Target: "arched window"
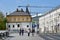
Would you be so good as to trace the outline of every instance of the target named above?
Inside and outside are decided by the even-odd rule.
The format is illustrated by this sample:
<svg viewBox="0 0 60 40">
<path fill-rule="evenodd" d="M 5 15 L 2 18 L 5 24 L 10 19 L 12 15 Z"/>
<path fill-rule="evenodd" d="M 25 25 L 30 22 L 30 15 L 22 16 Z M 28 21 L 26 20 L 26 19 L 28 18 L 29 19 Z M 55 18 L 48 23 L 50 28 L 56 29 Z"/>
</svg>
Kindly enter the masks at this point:
<svg viewBox="0 0 60 40">
<path fill-rule="evenodd" d="M 17 26 L 20 27 L 19 23 Z"/>
<path fill-rule="evenodd" d="M 8 28 L 10 28 L 10 25 L 8 25 Z"/>
<path fill-rule="evenodd" d="M 29 27 L 29 25 L 26 26 Z"/>
<path fill-rule="evenodd" d="M 13 27 L 14 29 L 14 24 Z"/>
</svg>

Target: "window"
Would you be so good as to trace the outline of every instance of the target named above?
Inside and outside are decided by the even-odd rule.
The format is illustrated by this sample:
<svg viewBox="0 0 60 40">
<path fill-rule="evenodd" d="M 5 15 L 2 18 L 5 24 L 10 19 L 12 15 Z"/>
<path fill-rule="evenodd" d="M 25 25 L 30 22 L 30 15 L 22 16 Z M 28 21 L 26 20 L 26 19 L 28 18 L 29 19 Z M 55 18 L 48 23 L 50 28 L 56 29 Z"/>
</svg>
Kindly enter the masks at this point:
<svg viewBox="0 0 60 40">
<path fill-rule="evenodd" d="M 12 19 L 11 17 L 12 21 L 14 21 L 12 16 Z"/>
<path fill-rule="evenodd" d="M 8 21 L 12 21 L 10 17 L 8 20 Z"/>
<path fill-rule="evenodd" d="M 24 21 L 26 21 L 26 17 L 24 17 Z"/>
<path fill-rule="evenodd" d="M 24 19 L 25 18 L 21 19 L 24 20 Z"/>
<path fill-rule="evenodd" d="M 7 26 L 10 28 L 10 25 Z"/>
<path fill-rule="evenodd" d="M 28 17 L 25 19 L 28 21 L 30 21 L 30 18 Z"/>
<path fill-rule="evenodd" d="M 29 27 L 29 25 L 26 26 Z"/>
<path fill-rule="evenodd" d="M 13 27 L 14 29 L 14 24 Z"/>
<path fill-rule="evenodd" d="M 19 23 L 17 26 L 20 27 Z"/>
<path fill-rule="evenodd" d="M 27 16 L 27 21 L 29 19 Z"/>
<path fill-rule="evenodd" d="M 60 14 L 59 15 L 60 17 Z"/>
<path fill-rule="evenodd" d="M 20 18 L 16 19 L 19 20 L 20 20 Z"/>
<path fill-rule="evenodd" d="M 16 21 L 16 18 L 12 19 L 15 21 Z"/>
<path fill-rule="evenodd" d="M 59 23 L 58 26 L 60 25 Z"/>
</svg>

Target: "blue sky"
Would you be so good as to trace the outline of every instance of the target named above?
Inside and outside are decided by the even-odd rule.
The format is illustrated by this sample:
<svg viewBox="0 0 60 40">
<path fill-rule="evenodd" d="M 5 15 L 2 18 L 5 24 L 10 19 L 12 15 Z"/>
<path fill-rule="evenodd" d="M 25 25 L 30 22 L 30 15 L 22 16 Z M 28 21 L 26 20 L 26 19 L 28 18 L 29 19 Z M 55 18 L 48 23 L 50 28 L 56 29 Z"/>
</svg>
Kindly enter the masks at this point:
<svg viewBox="0 0 60 40">
<path fill-rule="evenodd" d="M 5 15 L 6 12 L 10 13 L 16 10 L 17 7 L 18 9 L 18 6 L 25 6 L 29 4 L 31 6 L 50 6 L 55 7 L 59 5 L 60 5 L 60 0 L 0 0 L 0 9 Z M 29 8 L 30 12 L 44 12 L 52 8 Z M 26 9 L 24 8 L 23 8 L 24 10 Z M 19 7 L 19 9 L 20 9 L 20 8 Z"/>
</svg>

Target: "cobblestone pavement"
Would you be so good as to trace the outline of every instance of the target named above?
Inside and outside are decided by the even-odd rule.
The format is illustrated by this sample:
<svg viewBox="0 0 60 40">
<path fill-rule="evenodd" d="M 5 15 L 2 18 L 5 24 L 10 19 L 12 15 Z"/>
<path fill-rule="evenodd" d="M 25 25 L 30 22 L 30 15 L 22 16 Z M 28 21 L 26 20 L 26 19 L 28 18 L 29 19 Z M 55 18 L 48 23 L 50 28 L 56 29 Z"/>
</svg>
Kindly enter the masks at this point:
<svg viewBox="0 0 60 40">
<path fill-rule="evenodd" d="M 29 38 L 26 32 L 23 36 L 18 35 L 20 34 L 18 33 L 14 33 L 9 35 L 11 36 L 5 39 L 6 40 L 44 40 L 44 39 L 40 37 L 35 33 L 35 35 L 34 36 L 30 35 Z"/>
</svg>

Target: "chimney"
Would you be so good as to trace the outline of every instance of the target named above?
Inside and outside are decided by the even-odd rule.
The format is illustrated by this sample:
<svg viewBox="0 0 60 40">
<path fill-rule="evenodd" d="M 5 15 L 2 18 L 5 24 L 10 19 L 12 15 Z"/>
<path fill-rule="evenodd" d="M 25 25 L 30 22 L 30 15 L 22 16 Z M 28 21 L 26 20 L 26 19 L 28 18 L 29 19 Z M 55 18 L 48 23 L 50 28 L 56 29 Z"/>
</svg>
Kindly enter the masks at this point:
<svg viewBox="0 0 60 40">
<path fill-rule="evenodd" d="M 16 12 L 19 12 L 19 9 L 17 7 Z"/>
<path fill-rule="evenodd" d="M 24 11 L 21 7 L 21 12 L 25 12 Z"/>
<path fill-rule="evenodd" d="M 26 13 L 29 13 L 29 10 L 27 5 L 26 8 Z"/>
</svg>

